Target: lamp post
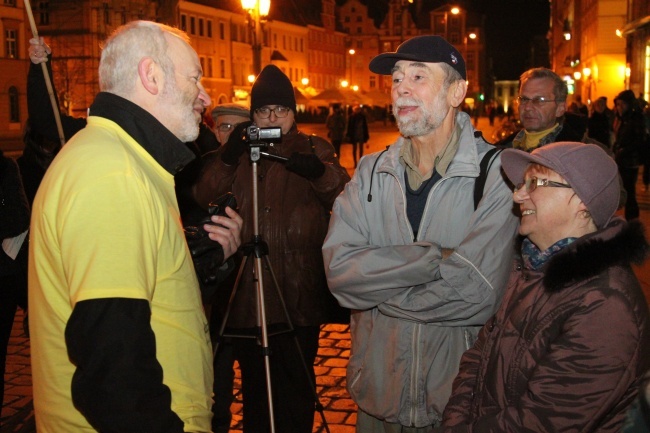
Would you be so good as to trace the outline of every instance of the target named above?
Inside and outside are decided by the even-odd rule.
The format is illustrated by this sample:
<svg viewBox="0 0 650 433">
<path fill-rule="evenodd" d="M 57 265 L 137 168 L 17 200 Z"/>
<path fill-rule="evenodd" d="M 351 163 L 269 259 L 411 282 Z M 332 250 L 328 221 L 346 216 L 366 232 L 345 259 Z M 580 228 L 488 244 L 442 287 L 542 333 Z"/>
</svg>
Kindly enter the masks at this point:
<svg viewBox="0 0 650 433">
<path fill-rule="evenodd" d="M 468 43 L 470 40 L 475 41 L 478 37 L 476 33 L 472 32 L 465 35 L 463 41 L 464 50 L 463 54 L 465 62 L 467 73 L 467 77 L 466 81 L 468 85 L 468 94 L 474 94 L 473 88 L 476 84 L 477 78 L 473 71 L 474 71 L 476 67 L 475 64 L 477 60 L 475 53 L 475 47 L 472 51 L 472 55 L 470 60 L 469 51 L 469 47 Z M 472 88 L 470 91 L 469 84 L 470 86 L 469 77 L 471 76 L 473 80 L 472 84 Z M 472 74 L 469 73 L 471 69 Z"/>
<path fill-rule="evenodd" d="M 241 0 L 242 8 L 248 12 L 250 21 L 254 30 L 253 35 L 252 49 L 253 51 L 253 69 L 256 76 L 261 72 L 261 68 L 262 60 L 261 61 L 263 38 L 261 24 L 262 19 L 269 14 L 271 0 Z"/>
<path fill-rule="evenodd" d="M 349 63 L 350 67 L 349 72 L 349 85 L 352 86 L 353 84 L 353 56 L 355 55 L 356 51 L 353 49 L 349 49 L 348 54 L 349 52 L 350 57 L 349 58 Z"/>
</svg>

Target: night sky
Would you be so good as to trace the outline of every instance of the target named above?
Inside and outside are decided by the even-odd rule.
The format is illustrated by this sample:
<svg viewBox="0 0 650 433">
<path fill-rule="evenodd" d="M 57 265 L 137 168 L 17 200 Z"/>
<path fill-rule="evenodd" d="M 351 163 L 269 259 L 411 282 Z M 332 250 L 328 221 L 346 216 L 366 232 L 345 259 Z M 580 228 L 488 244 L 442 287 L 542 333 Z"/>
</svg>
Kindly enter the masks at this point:
<svg viewBox="0 0 650 433">
<path fill-rule="evenodd" d="M 531 45 L 535 37 L 544 38 L 548 31 L 550 11 L 550 4 L 548 0 L 414 0 L 419 3 L 420 12 L 427 11 L 445 4 L 457 5 L 485 16 L 486 49 L 488 57 L 492 60 L 493 73 L 496 79 L 518 79 L 522 72 L 533 66 L 549 66 L 538 60 L 532 60 Z M 369 16 L 377 22 L 381 22 L 388 8 L 388 0 L 359 0 L 368 6 Z M 347 0 L 337 0 L 337 3 L 342 4 Z M 546 57 L 542 58 L 547 61 Z"/>
</svg>

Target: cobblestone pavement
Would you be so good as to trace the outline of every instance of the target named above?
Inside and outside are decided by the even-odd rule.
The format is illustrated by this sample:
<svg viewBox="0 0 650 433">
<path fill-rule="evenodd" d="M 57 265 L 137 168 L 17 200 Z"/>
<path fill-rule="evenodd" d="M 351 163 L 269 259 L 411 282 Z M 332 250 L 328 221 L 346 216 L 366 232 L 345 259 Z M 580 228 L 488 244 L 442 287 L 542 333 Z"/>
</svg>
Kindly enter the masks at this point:
<svg viewBox="0 0 650 433">
<path fill-rule="evenodd" d="M 356 422 L 356 406 L 346 391 L 345 369 L 349 358 L 350 350 L 349 328 L 345 325 L 331 324 L 323 326 L 320 337 L 320 346 L 315 365 L 318 397 L 331 433 L 353 433 Z M 22 324 L 23 316 L 20 310 L 17 315 L 9 346 L 5 379 L 5 395 L 0 418 L 0 433 L 35 433 L 32 405 L 31 370 L 29 356 L 30 350 L 29 341 L 23 331 Z M 394 127 L 375 124 L 370 125 L 371 141 L 365 153 L 380 151 L 397 138 Z M 240 375 L 237 368 L 234 391 L 235 400 L 232 406 L 233 415 L 231 433 L 242 433 L 242 404 Z M 647 227 L 650 223 L 650 191 L 644 192 L 642 183 L 638 183 L 637 194 L 641 211 L 641 219 Z M 634 268 L 646 294 L 646 298 L 650 300 L 650 259 L 644 265 Z M 351 145 L 342 145 L 341 162 L 352 175 L 354 169 L 351 152 Z M 324 125 L 306 125 L 300 129 L 326 137 Z M 491 137 L 493 128 L 489 126 L 486 119 L 480 119 L 479 126 L 485 137 Z M 315 414 L 314 432 L 321 433 L 326 431 L 319 415 Z"/>
</svg>

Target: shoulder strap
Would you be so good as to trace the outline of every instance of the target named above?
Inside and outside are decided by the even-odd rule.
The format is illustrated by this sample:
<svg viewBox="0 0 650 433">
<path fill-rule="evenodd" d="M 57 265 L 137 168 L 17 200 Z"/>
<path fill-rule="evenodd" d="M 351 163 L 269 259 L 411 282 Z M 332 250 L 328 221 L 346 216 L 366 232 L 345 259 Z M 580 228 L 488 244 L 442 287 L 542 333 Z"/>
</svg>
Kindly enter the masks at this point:
<svg viewBox="0 0 650 433">
<path fill-rule="evenodd" d="M 480 163 L 480 172 L 478 177 L 476 178 L 474 188 L 474 210 L 476 210 L 481 199 L 483 198 L 484 188 L 490 168 L 495 158 L 503 149 L 496 147 L 492 147 L 483 157 Z"/>
</svg>

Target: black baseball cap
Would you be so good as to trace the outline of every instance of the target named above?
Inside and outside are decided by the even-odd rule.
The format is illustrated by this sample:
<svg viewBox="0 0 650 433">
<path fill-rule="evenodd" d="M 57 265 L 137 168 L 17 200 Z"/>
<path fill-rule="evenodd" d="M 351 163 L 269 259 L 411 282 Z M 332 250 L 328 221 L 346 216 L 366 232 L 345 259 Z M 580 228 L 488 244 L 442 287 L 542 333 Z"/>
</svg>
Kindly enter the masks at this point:
<svg viewBox="0 0 650 433">
<path fill-rule="evenodd" d="M 373 58 L 369 65 L 369 69 L 374 73 L 384 75 L 391 75 L 393 67 L 398 60 L 408 60 L 429 63 L 446 63 L 456 70 L 465 81 L 466 79 L 466 69 L 465 62 L 459 51 L 442 37 L 433 35 L 415 36 L 414 37 L 400 44 L 396 51 L 383 53 Z"/>
</svg>

